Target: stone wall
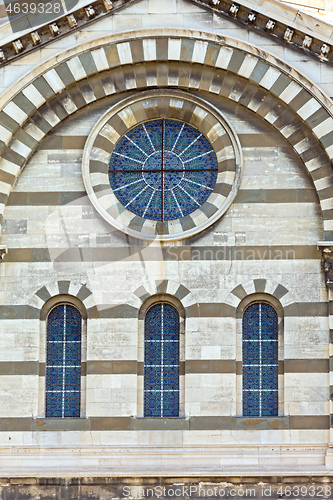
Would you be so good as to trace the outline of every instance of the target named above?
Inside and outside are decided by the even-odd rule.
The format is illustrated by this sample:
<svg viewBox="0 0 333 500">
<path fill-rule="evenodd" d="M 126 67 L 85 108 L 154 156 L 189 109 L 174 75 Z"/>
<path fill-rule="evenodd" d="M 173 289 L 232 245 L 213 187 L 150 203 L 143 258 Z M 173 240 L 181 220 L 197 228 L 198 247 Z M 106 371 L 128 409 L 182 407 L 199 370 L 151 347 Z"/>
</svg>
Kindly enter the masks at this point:
<svg viewBox="0 0 333 500">
<path fill-rule="evenodd" d="M 124 478 L 117 477 L 111 478 L 90 477 L 66 479 L 50 478 L 22 478 L 2 479 L 0 493 L 3 500 L 42 500 L 46 498 L 73 500 L 106 499 L 112 498 L 116 499 L 137 498 L 167 499 L 176 497 L 198 500 L 202 498 L 210 498 L 219 499 L 229 497 L 238 499 L 249 498 L 256 500 L 278 496 L 283 494 L 294 495 L 301 493 L 303 497 L 317 495 L 329 497 L 332 491 L 332 484 L 327 476 L 268 476 L 264 478 L 257 476 L 240 477 L 219 475 L 220 477 L 206 477 L 201 481 L 188 477 L 176 477 L 161 478 L 157 477 L 145 478 L 128 477 Z"/>
<path fill-rule="evenodd" d="M 112 19 L 112 32 L 121 38 L 121 43 L 94 42 L 94 37 L 111 33 L 111 24 L 97 24 L 92 32 L 81 32 L 79 37 L 70 36 L 38 52 L 44 77 L 32 71 L 38 64 L 34 55 L 30 66 L 23 57 L 18 64 L 2 71 L 4 87 L 23 85 L 2 113 L 3 150 L 0 200 L 4 209 L 1 243 L 9 249 L 1 265 L 0 315 L 0 462 L 3 475 L 55 474 L 65 477 L 88 475 L 225 474 L 288 472 L 323 472 L 330 439 L 330 371 L 328 300 L 318 242 L 332 234 L 331 170 L 332 128 L 328 99 L 303 76 L 261 51 L 251 51 L 242 41 L 200 40 L 200 34 L 188 30 L 196 28 L 247 40 L 281 56 L 318 79 L 325 91 L 324 73 L 330 75 L 331 68 L 306 58 L 306 64 L 291 50 L 238 27 L 188 3 L 169 1 L 166 13 L 159 1 L 139 2 Z M 81 163 L 87 138 L 102 115 L 126 97 L 133 97 L 151 87 L 158 91 L 187 89 L 187 95 L 219 110 L 237 135 L 243 157 L 241 185 L 229 210 L 209 227 L 187 238 L 174 241 L 141 241 L 109 225 L 94 209 L 86 193 Z M 184 316 L 181 349 L 181 414 L 179 419 L 143 419 L 143 308 L 151 298 L 174 300 Z M 56 297 L 78 302 L 84 311 L 81 419 L 45 419 L 45 318 Z M 242 417 L 241 314 L 251 300 L 267 300 L 279 313 L 279 417 L 270 418 Z M 129 28 L 147 28 L 142 38 L 118 33 Z M 93 50 L 76 56 L 74 44 L 84 40 Z M 159 31 L 159 27 L 181 28 L 184 33 Z M 44 61 L 59 51 L 64 53 L 50 63 Z M 13 83 L 27 72 L 24 82 Z M 56 485 L 55 495 L 63 494 Z"/>
</svg>

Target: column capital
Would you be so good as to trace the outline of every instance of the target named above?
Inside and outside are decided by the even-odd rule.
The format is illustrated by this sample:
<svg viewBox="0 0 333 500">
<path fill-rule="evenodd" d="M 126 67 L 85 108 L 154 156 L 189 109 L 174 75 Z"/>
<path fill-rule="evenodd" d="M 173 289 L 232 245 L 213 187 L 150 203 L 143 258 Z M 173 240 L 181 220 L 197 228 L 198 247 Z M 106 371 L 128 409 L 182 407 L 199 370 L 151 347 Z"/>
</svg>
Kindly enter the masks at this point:
<svg viewBox="0 0 333 500">
<path fill-rule="evenodd" d="M 7 247 L 4 245 L 0 245 L 0 262 L 8 252 Z"/>
<path fill-rule="evenodd" d="M 329 241 L 325 242 L 318 242 L 318 249 L 321 251 L 323 260 L 323 268 L 325 273 L 326 279 L 326 284 L 329 288 L 333 288 L 333 241 Z"/>
</svg>

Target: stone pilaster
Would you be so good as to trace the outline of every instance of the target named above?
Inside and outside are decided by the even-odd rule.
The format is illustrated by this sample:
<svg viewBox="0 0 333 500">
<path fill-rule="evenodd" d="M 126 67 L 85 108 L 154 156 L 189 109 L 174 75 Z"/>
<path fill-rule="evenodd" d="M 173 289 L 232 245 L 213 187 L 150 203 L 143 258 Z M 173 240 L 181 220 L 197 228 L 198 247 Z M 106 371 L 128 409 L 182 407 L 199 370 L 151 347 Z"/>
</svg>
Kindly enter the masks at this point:
<svg viewBox="0 0 333 500">
<path fill-rule="evenodd" d="M 330 429 L 330 442 L 326 457 L 326 466 L 331 469 L 333 466 L 333 242 L 319 242 L 318 247 L 322 253 L 323 270 L 325 275 L 326 286 L 328 291 L 328 298 L 329 302 L 328 307 L 330 336 L 329 351 L 329 362 L 330 392 L 330 420 L 331 424 Z"/>
</svg>

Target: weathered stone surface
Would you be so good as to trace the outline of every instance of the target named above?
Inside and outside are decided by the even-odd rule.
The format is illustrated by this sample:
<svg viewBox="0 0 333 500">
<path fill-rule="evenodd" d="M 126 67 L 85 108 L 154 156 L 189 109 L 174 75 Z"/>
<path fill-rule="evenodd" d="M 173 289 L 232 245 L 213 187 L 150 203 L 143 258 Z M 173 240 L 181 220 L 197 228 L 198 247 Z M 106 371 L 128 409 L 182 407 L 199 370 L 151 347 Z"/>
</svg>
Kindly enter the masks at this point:
<svg viewBox="0 0 333 500">
<path fill-rule="evenodd" d="M 317 486 L 323 485 L 326 464 L 330 471 L 333 351 L 330 344 L 333 338 L 332 304 L 333 260 L 329 237 L 333 229 L 332 177 L 333 129 L 329 102 L 323 91 L 333 94 L 331 66 L 303 52 L 301 56 L 273 37 L 258 35 L 227 18 L 184 0 L 142 0 L 64 37 L 0 69 L 0 147 L 0 210 L 3 214 L 0 255 L 0 430 L 1 497 L 6 498 L 122 498 L 124 486 L 164 486 L 176 483 L 198 486 L 200 472 L 205 472 L 205 490 L 224 482 L 255 486 L 255 498 L 260 498 L 262 476 L 266 475 L 273 495 L 292 472 L 294 484 L 311 482 L 310 473 L 316 473 Z M 203 232 L 167 244 L 134 239 L 108 223 L 96 212 L 87 195 L 81 166 L 87 140 L 101 116 L 124 98 L 163 88 L 186 91 L 193 101 L 180 118 L 202 125 L 225 158 L 225 182 L 215 196 L 226 197 L 231 185 L 230 147 L 195 103 L 196 97 L 222 114 L 235 132 L 244 161 L 240 187 L 231 208 Z M 248 303 L 268 300 L 279 314 L 279 416 L 266 418 L 242 417 L 242 315 Z M 180 312 L 180 418 L 144 419 L 144 313 L 155 299 L 171 301 Z M 82 335 L 81 412 L 78 419 L 45 419 L 46 317 L 56 301 L 80 304 L 83 319 Z M 118 119 L 117 130 L 106 127 L 95 146 L 91 166 L 101 200 L 108 178 L 107 169 L 113 147 L 128 124 L 161 117 L 147 99 L 144 112 L 133 104 Z M 175 93 L 172 104 L 175 119 L 180 117 L 181 101 Z M 193 227 L 193 218 L 185 217 L 180 224 L 182 232 Z M 214 214 L 214 206 L 207 204 L 199 222 Z M 146 221 L 136 216 L 127 224 L 141 229 Z M 260 7 L 270 14 L 273 0 Z M 260 46 L 251 50 L 241 40 Z M 9 89 L 13 101 L 1 97 Z M 316 85 L 297 72 L 308 74 Z M 25 77 L 19 92 L 16 82 Z M 285 59 L 281 64 L 270 53 Z M 197 475 L 192 482 L 185 474 Z"/>
</svg>

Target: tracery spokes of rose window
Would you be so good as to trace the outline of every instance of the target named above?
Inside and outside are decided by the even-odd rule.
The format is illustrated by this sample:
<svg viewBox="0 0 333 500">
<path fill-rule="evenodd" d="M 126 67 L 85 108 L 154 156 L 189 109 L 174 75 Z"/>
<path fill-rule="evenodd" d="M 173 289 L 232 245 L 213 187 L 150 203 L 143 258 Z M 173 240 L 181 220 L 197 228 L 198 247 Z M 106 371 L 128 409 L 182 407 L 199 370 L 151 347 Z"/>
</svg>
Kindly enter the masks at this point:
<svg viewBox="0 0 333 500">
<path fill-rule="evenodd" d="M 217 176 L 218 166 L 215 152 L 208 140 L 203 134 L 191 125 L 177 120 L 165 119 L 158 119 L 139 124 L 123 135 L 116 145 L 111 156 L 109 167 L 109 175 L 110 183 L 114 193 L 123 206 L 130 211 L 144 218 L 159 221 L 166 221 L 181 218 L 193 212 L 202 205 L 213 191 Z"/>
</svg>

